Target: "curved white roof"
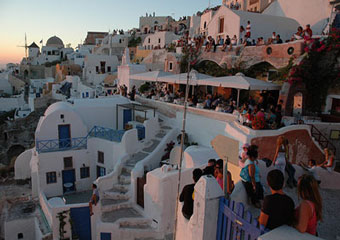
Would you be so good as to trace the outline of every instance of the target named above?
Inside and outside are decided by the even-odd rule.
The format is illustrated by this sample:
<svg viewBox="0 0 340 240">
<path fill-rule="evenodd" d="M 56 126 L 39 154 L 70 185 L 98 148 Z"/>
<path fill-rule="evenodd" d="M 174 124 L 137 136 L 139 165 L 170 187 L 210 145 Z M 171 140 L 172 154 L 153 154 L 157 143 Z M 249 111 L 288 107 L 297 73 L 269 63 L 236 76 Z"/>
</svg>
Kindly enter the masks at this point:
<svg viewBox="0 0 340 240">
<path fill-rule="evenodd" d="M 67 111 L 74 111 L 74 110 L 71 104 L 66 102 L 59 102 L 55 103 L 49 106 L 46 110 L 44 114 L 46 116 L 47 116 L 52 113 L 56 111 L 62 111 L 60 110 Z"/>
<path fill-rule="evenodd" d="M 46 47 L 47 46 L 53 47 L 64 48 L 64 46 L 63 42 L 59 37 L 55 36 L 54 36 L 50 38 L 49 38 L 46 43 Z"/>
</svg>

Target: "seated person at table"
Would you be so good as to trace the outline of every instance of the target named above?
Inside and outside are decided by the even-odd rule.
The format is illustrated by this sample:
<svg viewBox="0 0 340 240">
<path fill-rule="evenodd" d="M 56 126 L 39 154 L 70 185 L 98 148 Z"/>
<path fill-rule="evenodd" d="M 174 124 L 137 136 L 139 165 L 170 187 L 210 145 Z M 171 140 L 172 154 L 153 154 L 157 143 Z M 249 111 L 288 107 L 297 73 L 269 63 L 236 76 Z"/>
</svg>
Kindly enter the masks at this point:
<svg viewBox="0 0 340 240">
<path fill-rule="evenodd" d="M 204 103 L 204 107 L 203 105 L 204 109 L 210 109 L 212 105 L 211 98 L 211 97 L 212 96 L 208 95 L 207 94 L 206 99 Z"/>
<path fill-rule="evenodd" d="M 288 196 L 284 193 L 282 189 L 284 184 L 284 177 L 282 172 L 278 169 L 274 169 L 268 173 L 267 178 L 267 182 L 272 194 L 265 197 L 264 200 L 259 219 L 259 223 L 267 228 L 271 230 L 280 226 L 285 225 L 292 225 L 294 218 L 294 201 Z"/>
<path fill-rule="evenodd" d="M 184 202 L 182 210 L 183 216 L 188 220 L 189 220 L 193 213 L 194 201 L 194 187 L 202 175 L 202 170 L 197 168 L 198 169 L 194 169 L 193 174 L 193 178 L 194 182 L 195 183 L 184 186 L 180 196 L 180 202 Z"/>
</svg>

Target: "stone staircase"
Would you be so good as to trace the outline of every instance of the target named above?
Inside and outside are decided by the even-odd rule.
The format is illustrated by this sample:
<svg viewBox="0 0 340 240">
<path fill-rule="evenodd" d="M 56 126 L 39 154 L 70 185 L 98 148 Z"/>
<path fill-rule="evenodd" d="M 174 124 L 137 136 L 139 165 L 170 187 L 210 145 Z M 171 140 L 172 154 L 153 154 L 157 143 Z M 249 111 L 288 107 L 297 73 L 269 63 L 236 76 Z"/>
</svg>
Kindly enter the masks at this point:
<svg viewBox="0 0 340 240">
<path fill-rule="evenodd" d="M 100 200 L 101 206 L 101 220 L 105 223 L 111 223 L 120 230 L 120 236 L 124 236 L 124 239 L 131 239 L 131 236 L 134 236 L 134 239 L 158 239 L 159 233 L 157 233 L 152 225 L 152 220 L 145 218 L 142 214 L 142 209 L 137 204 L 132 202 L 131 195 L 131 172 L 137 163 L 142 160 L 155 150 L 161 140 L 171 129 L 171 127 L 163 126 L 162 121 L 160 121 L 160 130 L 152 140 L 145 144 L 145 146 L 141 151 L 134 154 L 125 162 L 118 178 L 118 183 L 114 185 L 111 189 L 103 192 Z"/>
</svg>

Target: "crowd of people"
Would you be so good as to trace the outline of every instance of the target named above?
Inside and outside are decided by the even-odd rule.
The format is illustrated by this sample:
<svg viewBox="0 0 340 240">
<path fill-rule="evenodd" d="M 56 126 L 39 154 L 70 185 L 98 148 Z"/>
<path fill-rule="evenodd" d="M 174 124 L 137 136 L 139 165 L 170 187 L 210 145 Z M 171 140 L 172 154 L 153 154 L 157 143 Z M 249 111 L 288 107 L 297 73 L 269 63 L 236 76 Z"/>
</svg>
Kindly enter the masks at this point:
<svg viewBox="0 0 340 240">
<path fill-rule="evenodd" d="M 267 228 L 271 230 L 282 225 L 289 225 L 294 227 L 302 233 L 306 232 L 316 236 L 317 222 L 322 220 L 322 201 L 318 187 L 318 181 L 314 174 L 304 174 L 296 181 L 294 175 L 296 171 L 289 160 L 289 155 L 288 140 L 283 137 L 279 137 L 277 141 L 277 146 L 274 158 L 267 166 L 273 165 L 275 169 L 270 171 L 267 175 L 267 183 L 270 189 L 271 194 L 264 197 L 263 188 L 260 181 L 260 173 L 258 165 L 258 147 L 255 145 L 243 145 L 243 149 L 241 153 L 239 162 L 241 169 L 240 176 L 248 196 L 254 206 L 261 209 L 261 213 L 259 217 L 259 223 Z M 287 185 L 292 188 L 297 186 L 298 197 L 302 200 L 299 206 L 295 208 L 294 201 L 287 195 L 283 192 L 284 182 L 284 176 L 286 171 L 288 176 Z"/>
<path fill-rule="evenodd" d="M 180 195 L 180 202 L 183 202 L 182 212 L 184 217 L 189 220 L 193 213 L 194 199 L 194 187 L 196 183 L 197 183 L 201 176 L 208 175 L 214 176 L 214 177 L 222 190 L 224 189 L 223 174 L 223 159 L 214 160 L 216 159 L 210 159 L 207 166 L 203 169 L 197 168 L 193 170 L 193 179 L 194 183 L 185 186 L 182 191 Z M 228 170 L 227 175 L 227 187 L 226 191 L 231 194 L 234 188 L 234 183 L 231 174 Z"/>
<path fill-rule="evenodd" d="M 240 152 L 239 157 L 240 175 L 242 183 L 252 204 L 261 210 L 259 218 L 259 223 L 268 229 L 271 230 L 283 225 L 287 225 L 292 226 L 302 233 L 306 232 L 313 235 L 317 235 L 317 223 L 322 220 L 322 200 L 319 191 L 319 181 L 313 173 L 302 174 L 296 182 L 294 174 L 290 173 L 290 165 L 293 169 L 289 160 L 289 155 L 288 140 L 283 137 L 279 137 L 277 141 L 277 149 L 273 160 L 266 164 L 268 168 L 271 164 L 275 167 L 267 175 L 267 184 L 270 190 L 270 194 L 264 196 L 264 191 L 260 179 L 260 174 L 258 154 L 258 146 L 254 145 L 244 144 Z M 194 203 L 194 187 L 202 175 L 213 175 L 221 188 L 224 189 L 223 176 L 223 160 L 210 159 L 207 166 L 203 170 L 198 168 L 193 171 L 193 177 L 194 183 L 184 187 L 179 200 L 184 203 L 182 210 L 183 216 L 189 220 L 193 213 Z M 297 188 L 297 193 L 301 203 L 297 207 L 291 197 L 286 194 L 283 190 L 285 183 L 285 171 L 288 175 L 287 186 Z M 234 184 L 231 173 L 227 170 L 227 183 L 226 190 L 228 194 L 231 194 L 234 188 Z M 327 167 L 330 162 L 332 157 L 327 156 L 327 160 L 319 165 Z"/>
<path fill-rule="evenodd" d="M 301 25 L 297 28 L 297 32 L 293 34 L 291 38 L 283 40 L 278 32 L 273 32 L 271 37 L 265 39 L 262 37 L 252 38 L 252 31 L 251 33 L 252 26 L 250 21 L 247 21 L 247 27 L 240 26 L 239 39 L 236 34 L 232 36 L 226 35 L 225 38 L 221 35 L 215 39 L 211 36 L 207 36 L 203 34 L 197 35 L 191 38 L 187 35 L 184 36 L 177 41 L 177 47 L 183 47 L 187 42 L 195 47 L 197 53 L 204 47 L 204 52 L 209 52 L 211 51 L 216 52 L 217 47 L 220 47 L 222 52 L 228 51 L 232 51 L 233 47 L 240 46 L 257 46 L 275 44 L 281 44 L 287 42 L 304 39 L 310 39 L 313 34 L 312 30 L 309 24 L 307 24 L 304 30 Z"/>
</svg>

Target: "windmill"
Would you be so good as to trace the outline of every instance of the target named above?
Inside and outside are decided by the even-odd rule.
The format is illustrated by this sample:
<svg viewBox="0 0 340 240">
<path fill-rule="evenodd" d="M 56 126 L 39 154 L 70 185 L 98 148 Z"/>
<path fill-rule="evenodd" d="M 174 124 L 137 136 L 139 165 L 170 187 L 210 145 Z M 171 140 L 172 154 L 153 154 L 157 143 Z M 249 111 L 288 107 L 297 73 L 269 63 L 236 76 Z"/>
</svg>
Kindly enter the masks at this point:
<svg viewBox="0 0 340 240">
<path fill-rule="evenodd" d="M 24 47 L 25 49 L 25 57 L 27 61 L 27 51 L 28 47 L 27 42 L 27 37 L 25 32 L 25 45 L 23 46 L 16 46 L 19 47 Z"/>
</svg>

